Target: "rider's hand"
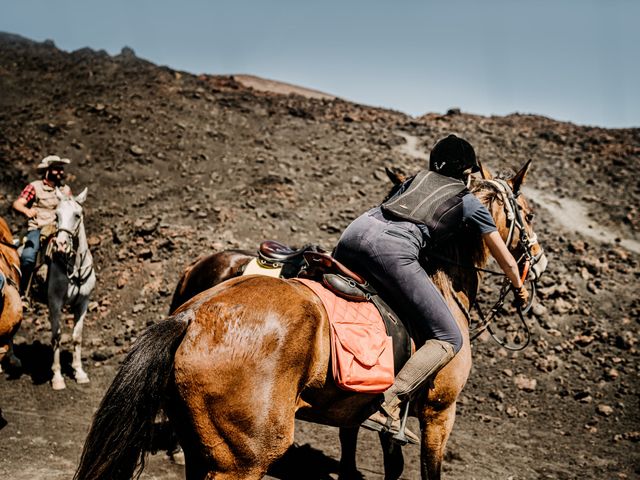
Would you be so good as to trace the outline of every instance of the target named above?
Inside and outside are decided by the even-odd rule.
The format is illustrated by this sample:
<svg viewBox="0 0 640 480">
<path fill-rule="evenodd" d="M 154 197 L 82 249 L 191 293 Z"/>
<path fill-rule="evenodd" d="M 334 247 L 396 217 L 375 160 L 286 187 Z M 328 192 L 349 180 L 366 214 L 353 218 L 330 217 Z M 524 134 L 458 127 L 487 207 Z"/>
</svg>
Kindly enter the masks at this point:
<svg viewBox="0 0 640 480">
<path fill-rule="evenodd" d="M 29 208 L 25 210 L 25 213 L 28 218 L 32 218 L 36 217 L 37 213 L 36 209 L 32 208 Z"/>
<path fill-rule="evenodd" d="M 529 300 L 529 293 L 523 283 L 523 285 L 519 288 L 515 288 L 514 286 L 515 303 L 517 307 L 522 308 L 527 307 Z"/>
</svg>

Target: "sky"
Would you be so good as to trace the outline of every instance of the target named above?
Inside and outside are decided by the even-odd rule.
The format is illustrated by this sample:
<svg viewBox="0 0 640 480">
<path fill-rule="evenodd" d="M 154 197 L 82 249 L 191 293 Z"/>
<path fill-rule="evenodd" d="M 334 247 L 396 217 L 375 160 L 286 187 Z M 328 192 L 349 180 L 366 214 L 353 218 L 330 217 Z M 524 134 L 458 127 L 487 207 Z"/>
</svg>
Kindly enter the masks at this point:
<svg viewBox="0 0 640 480">
<path fill-rule="evenodd" d="M 613 128 L 640 127 L 640 0 L 340 0 L 179 0 L 0 0 L 0 31 L 17 34 L 38 41 L 53 40 L 58 48 L 69 51 L 85 47 L 116 54 L 127 45 L 140 57 L 181 71 L 212 74 L 250 74 L 316 89 L 351 101 L 399 110 L 414 116 L 456 108 L 465 112 L 484 115 L 504 115 L 516 112 L 544 115 L 562 121 Z"/>
</svg>

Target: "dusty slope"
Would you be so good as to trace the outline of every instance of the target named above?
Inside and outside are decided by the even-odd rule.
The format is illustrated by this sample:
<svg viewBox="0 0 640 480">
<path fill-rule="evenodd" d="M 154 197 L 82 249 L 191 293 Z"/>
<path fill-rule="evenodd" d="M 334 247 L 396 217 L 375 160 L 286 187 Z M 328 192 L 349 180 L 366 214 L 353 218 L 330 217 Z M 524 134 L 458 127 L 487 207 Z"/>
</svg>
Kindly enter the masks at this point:
<svg viewBox="0 0 640 480">
<path fill-rule="evenodd" d="M 534 344 L 521 354 L 510 354 L 489 341 L 476 344 L 474 372 L 464 393 L 446 467 L 455 478 L 634 478 L 639 461 L 638 388 L 638 210 L 640 203 L 640 129 L 612 130 L 576 126 L 537 116 L 478 117 L 455 112 L 413 119 L 397 112 L 360 106 L 339 100 L 313 99 L 254 91 L 226 77 L 188 75 L 142 61 L 127 50 L 114 57 L 87 49 L 71 53 L 8 35 L 0 35 L 0 192 L 7 201 L 0 212 L 18 231 L 23 221 L 9 212 L 9 206 L 43 154 L 56 153 L 73 158 L 71 185 L 76 192 L 89 187 L 86 220 L 100 278 L 86 331 L 85 350 L 94 382 L 87 389 L 74 386 L 55 396 L 46 384 L 47 366 L 36 362 L 49 354 L 46 311 L 29 312 L 17 339 L 18 351 L 27 362 L 27 372 L 18 379 L 0 379 L 0 404 L 9 423 L 0 433 L 0 471 L 12 478 L 68 478 L 77 459 L 89 418 L 123 353 L 144 326 L 163 317 L 181 268 L 199 254 L 226 247 L 252 248 L 263 238 L 278 238 L 298 245 L 312 241 L 331 247 L 345 225 L 386 192 L 383 166 L 395 165 L 410 173 L 424 164 L 421 155 L 442 135 L 454 131 L 471 140 L 483 161 L 495 170 L 514 169 L 530 157 L 536 162 L 529 180 L 532 194 L 552 210 L 538 209 L 537 230 L 553 261 L 541 289 L 541 302 L 531 322 L 535 332 Z M 332 430 L 301 423 L 296 441 L 317 448 L 324 469 L 336 467 L 325 455 L 336 459 L 336 439 Z M 365 478 L 378 478 L 381 468 L 373 436 L 365 434 L 361 455 Z M 180 471 L 157 458 L 149 472 L 157 478 L 179 478 Z M 568 198 L 585 210 L 586 219 L 558 214 Z M 408 449 L 406 478 L 416 478 L 418 450 Z M 603 232 L 628 243 L 599 243 Z M 292 466 L 280 478 L 303 478 Z"/>
</svg>

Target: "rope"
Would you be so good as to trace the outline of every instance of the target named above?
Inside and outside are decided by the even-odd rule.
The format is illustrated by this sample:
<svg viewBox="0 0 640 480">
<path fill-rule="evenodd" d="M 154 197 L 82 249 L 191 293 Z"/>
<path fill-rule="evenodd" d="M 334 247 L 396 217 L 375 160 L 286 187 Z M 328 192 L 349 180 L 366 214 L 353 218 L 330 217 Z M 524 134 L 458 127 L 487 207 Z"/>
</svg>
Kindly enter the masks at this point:
<svg viewBox="0 0 640 480">
<path fill-rule="evenodd" d="M 8 247 L 13 249 L 16 250 L 19 248 L 18 246 L 10 242 L 8 242 L 4 240 L 0 240 L 0 244 L 1 244 Z"/>
</svg>

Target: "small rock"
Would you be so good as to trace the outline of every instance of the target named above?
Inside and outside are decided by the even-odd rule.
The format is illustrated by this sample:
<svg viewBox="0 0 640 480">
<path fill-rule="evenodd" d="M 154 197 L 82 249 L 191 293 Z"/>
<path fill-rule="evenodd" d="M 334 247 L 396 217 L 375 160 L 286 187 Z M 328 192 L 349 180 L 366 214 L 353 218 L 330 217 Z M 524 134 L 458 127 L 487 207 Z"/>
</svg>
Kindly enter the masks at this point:
<svg viewBox="0 0 640 480">
<path fill-rule="evenodd" d="M 558 368 L 561 364 L 561 360 L 555 355 L 547 355 L 535 360 L 534 365 L 541 371 L 546 372 L 550 372 Z"/>
<path fill-rule="evenodd" d="M 601 415 L 607 417 L 611 416 L 614 412 L 614 409 L 610 406 L 603 404 L 601 404 L 596 407 L 596 412 Z"/>
<path fill-rule="evenodd" d="M 548 311 L 548 310 L 542 303 L 536 302 L 532 305 L 531 312 L 537 317 L 541 317 L 546 315 Z"/>
<path fill-rule="evenodd" d="M 109 359 L 112 355 L 106 350 L 96 350 L 92 353 L 91 358 L 95 361 L 97 361 L 102 362 Z"/>
<path fill-rule="evenodd" d="M 575 337 L 574 336 L 573 342 L 577 345 L 583 347 L 588 345 L 594 341 L 594 337 L 590 335 L 579 335 Z"/>
<path fill-rule="evenodd" d="M 118 289 L 120 289 L 127 285 L 129 277 L 129 273 L 125 271 L 126 272 L 122 272 L 122 273 L 117 280 L 116 284 Z"/>
<path fill-rule="evenodd" d="M 514 406 L 509 406 L 506 408 L 506 412 L 509 417 L 514 418 L 518 415 L 518 409 Z"/>
<path fill-rule="evenodd" d="M 572 304 L 562 298 L 556 298 L 553 304 L 553 312 L 557 314 L 564 314 L 570 311 L 572 307 Z"/>
<path fill-rule="evenodd" d="M 518 389 L 528 392 L 531 392 L 535 390 L 537 385 L 537 380 L 528 378 L 521 374 L 519 374 L 514 378 L 514 382 Z"/>
<path fill-rule="evenodd" d="M 132 145 L 129 150 L 133 155 L 138 156 L 142 155 L 144 152 L 144 150 L 140 147 L 137 145 Z"/>
<path fill-rule="evenodd" d="M 142 259 L 149 259 L 153 257 L 153 251 L 149 248 L 144 248 L 138 252 L 138 257 Z"/>
<path fill-rule="evenodd" d="M 145 304 L 141 303 L 140 303 L 133 305 L 132 312 L 134 313 L 138 313 L 144 310 L 145 308 Z"/>
<path fill-rule="evenodd" d="M 612 368 L 605 373 L 605 378 L 608 380 L 614 380 L 618 378 L 619 377 L 619 373 L 616 369 Z"/>
<path fill-rule="evenodd" d="M 600 291 L 594 282 L 589 282 L 587 285 L 587 290 L 591 293 L 596 294 Z"/>
</svg>

